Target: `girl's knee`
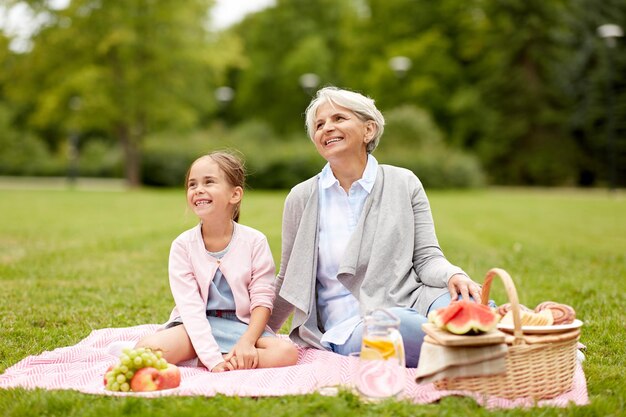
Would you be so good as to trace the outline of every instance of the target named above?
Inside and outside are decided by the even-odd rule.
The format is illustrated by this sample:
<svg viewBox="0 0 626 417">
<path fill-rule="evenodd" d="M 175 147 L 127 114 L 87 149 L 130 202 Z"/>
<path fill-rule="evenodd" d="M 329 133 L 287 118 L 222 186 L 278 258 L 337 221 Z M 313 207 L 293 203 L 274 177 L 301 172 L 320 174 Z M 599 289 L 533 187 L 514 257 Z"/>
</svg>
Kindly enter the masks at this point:
<svg viewBox="0 0 626 417">
<path fill-rule="evenodd" d="M 299 354 L 297 347 L 293 343 L 284 340 L 280 340 L 279 347 L 279 352 L 281 357 L 284 358 L 284 366 L 296 365 Z"/>
<path fill-rule="evenodd" d="M 160 350 L 160 346 L 158 346 L 158 338 L 153 334 L 146 336 L 139 340 L 134 347 L 134 349 L 143 348 L 148 348 L 154 350 Z"/>
<path fill-rule="evenodd" d="M 147 348 L 150 343 L 149 339 L 150 339 L 152 335 L 148 335 L 150 336 L 146 336 L 141 339 L 135 344 L 134 349 L 143 348 Z"/>
<path fill-rule="evenodd" d="M 296 346 L 289 341 L 273 337 L 266 338 L 263 348 L 266 349 L 271 358 L 275 358 L 271 360 L 272 364 L 267 364 L 272 367 L 278 367 L 295 365 L 297 363 L 299 352 Z"/>
</svg>

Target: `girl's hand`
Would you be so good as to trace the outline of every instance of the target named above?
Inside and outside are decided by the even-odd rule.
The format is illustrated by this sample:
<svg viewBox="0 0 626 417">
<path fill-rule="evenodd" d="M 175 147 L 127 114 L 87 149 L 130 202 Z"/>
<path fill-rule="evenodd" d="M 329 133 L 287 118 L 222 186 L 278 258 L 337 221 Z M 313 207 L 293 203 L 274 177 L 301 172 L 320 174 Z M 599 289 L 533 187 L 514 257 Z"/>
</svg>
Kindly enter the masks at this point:
<svg viewBox="0 0 626 417">
<path fill-rule="evenodd" d="M 454 274 L 448 282 L 448 288 L 452 302 L 458 299 L 460 294 L 461 299 L 470 300 L 470 295 L 474 300 L 476 302 L 480 302 L 482 291 L 481 286 L 465 275 L 461 274 Z"/>
<path fill-rule="evenodd" d="M 232 370 L 234 370 L 233 366 L 227 361 L 220 363 L 211 369 L 211 372 L 224 372 Z"/>
<path fill-rule="evenodd" d="M 258 352 L 254 345 L 248 341 L 240 339 L 231 351 L 226 355 L 225 360 L 231 364 L 236 369 L 255 369 L 258 365 Z"/>
</svg>

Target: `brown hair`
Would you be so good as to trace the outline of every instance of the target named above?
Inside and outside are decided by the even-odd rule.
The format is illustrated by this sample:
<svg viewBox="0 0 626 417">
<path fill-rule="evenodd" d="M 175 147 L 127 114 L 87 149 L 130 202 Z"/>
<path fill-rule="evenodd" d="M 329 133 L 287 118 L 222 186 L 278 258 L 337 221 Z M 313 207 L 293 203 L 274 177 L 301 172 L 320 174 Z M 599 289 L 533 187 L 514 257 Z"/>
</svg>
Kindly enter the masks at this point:
<svg viewBox="0 0 626 417">
<path fill-rule="evenodd" d="M 234 187 L 240 187 L 243 189 L 245 186 L 245 180 L 246 174 L 243 159 L 233 152 L 227 151 L 215 151 L 198 158 L 192 163 L 187 171 L 185 178 L 185 189 L 187 189 L 191 167 L 198 161 L 204 158 L 209 158 L 214 161 L 225 175 L 227 181 Z M 240 214 L 240 209 L 241 201 L 236 204 L 233 214 L 233 221 L 238 222 Z"/>
</svg>

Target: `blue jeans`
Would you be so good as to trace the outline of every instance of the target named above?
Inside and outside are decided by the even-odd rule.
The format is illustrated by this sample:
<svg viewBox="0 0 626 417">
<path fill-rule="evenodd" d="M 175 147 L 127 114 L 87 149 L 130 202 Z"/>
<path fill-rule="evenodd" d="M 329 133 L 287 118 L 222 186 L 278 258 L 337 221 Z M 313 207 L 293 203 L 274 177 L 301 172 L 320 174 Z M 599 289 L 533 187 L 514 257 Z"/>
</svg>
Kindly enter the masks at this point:
<svg viewBox="0 0 626 417">
<path fill-rule="evenodd" d="M 406 364 L 407 367 L 417 367 L 422 344 L 425 335 L 422 329 L 422 325 L 428 321 L 427 318 L 411 308 L 401 307 L 395 307 L 387 309 L 400 319 L 400 332 L 402 336 L 405 350 Z M 363 328 L 363 323 L 360 323 L 355 329 L 346 342 L 342 345 L 330 344 L 333 351 L 342 355 L 348 355 L 353 352 L 360 352 L 361 348 Z M 450 304 L 451 300 L 450 294 L 447 292 L 435 300 L 430 306 L 427 313 Z"/>
</svg>

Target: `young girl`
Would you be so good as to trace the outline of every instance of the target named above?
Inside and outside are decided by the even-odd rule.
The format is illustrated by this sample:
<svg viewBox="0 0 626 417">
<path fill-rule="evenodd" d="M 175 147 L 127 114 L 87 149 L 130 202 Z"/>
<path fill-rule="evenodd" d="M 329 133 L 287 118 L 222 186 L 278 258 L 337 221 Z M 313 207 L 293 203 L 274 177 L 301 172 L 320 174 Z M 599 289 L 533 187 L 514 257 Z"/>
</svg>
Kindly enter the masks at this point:
<svg viewBox="0 0 626 417">
<path fill-rule="evenodd" d="M 170 251 L 169 268 L 170 285 L 176 305 L 164 329 L 142 339 L 135 347 L 147 347 L 161 351 L 168 362 L 177 363 L 196 357 L 212 372 L 242 369 L 288 366 L 296 363 L 298 354 L 293 343 L 275 337 L 267 324 L 273 306 L 275 269 L 268 242 L 261 232 L 238 223 L 240 204 L 242 199 L 245 176 L 244 167 L 238 158 L 226 152 L 213 152 L 194 161 L 188 171 L 186 181 L 187 203 L 200 220 L 199 225 L 183 233 L 174 240 Z"/>
</svg>

